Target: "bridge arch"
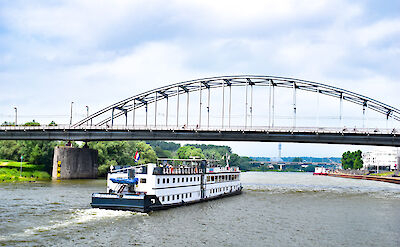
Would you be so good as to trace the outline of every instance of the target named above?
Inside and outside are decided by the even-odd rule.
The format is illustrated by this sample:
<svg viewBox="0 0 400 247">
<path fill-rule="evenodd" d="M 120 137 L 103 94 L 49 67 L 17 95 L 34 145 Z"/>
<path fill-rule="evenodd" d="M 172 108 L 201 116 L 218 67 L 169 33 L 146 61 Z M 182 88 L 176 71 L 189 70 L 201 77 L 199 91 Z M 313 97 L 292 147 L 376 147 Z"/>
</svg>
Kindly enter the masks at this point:
<svg viewBox="0 0 400 247">
<path fill-rule="evenodd" d="M 293 89 L 293 110 L 296 115 L 296 90 L 301 90 L 315 93 L 339 99 L 341 103 L 345 101 L 362 106 L 364 111 L 369 109 L 384 115 L 387 119 L 391 118 L 400 122 L 400 110 L 377 100 L 340 88 L 321 83 L 291 78 L 272 76 L 242 75 L 238 76 L 224 76 L 205 78 L 186 81 L 173 84 L 147 91 L 133 96 L 108 106 L 96 112 L 74 124 L 70 127 L 78 127 L 86 125 L 93 125 L 97 126 L 108 125 L 113 125 L 114 119 L 124 116 L 126 117 L 126 124 L 128 124 L 127 112 L 133 112 L 133 120 L 135 117 L 135 111 L 140 108 L 146 108 L 146 126 L 147 124 L 147 108 L 149 104 L 154 104 L 156 108 L 157 102 L 179 96 L 185 94 L 207 90 L 209 95 L 211 89 L 226 87 L 230 88 L 235 87 L 247 87 L 259 86 L 270 87 L 270 103 L 271 101 L 271 89 L 273 93 L 275 88 L 284 88 Z M 272 117 L 268 120 L 268 124 L 273 125 L 274 117 L 272 112 Z M 247 90 L 246 92 L 246 105 L 247 103 Z M 271 102 L 269 105 L 271 112 Z M 247 115 L 247 105 L 246 107 L 246 117 Z M 135 125 L 135 119 L 132 124 Z"/>
</svg>

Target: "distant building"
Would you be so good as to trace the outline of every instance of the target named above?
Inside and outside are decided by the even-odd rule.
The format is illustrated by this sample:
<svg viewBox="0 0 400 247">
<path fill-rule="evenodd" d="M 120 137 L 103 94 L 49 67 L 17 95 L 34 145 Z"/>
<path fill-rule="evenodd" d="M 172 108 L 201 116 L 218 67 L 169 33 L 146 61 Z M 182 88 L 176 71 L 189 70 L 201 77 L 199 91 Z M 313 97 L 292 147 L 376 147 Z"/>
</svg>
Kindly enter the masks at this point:
<svg viewBox="0 0 400 247">
<path fill-rule="evenodd" d="M 362 153 L 363 165 L 363 170 L 378 170 L 383 170 L 392 171 L 396 169 L 396 166 L 398 162 L 399 151 L 398 148 L 389 147 L 381 147 L 369 152 L 364 152 Z"/>
</svg>

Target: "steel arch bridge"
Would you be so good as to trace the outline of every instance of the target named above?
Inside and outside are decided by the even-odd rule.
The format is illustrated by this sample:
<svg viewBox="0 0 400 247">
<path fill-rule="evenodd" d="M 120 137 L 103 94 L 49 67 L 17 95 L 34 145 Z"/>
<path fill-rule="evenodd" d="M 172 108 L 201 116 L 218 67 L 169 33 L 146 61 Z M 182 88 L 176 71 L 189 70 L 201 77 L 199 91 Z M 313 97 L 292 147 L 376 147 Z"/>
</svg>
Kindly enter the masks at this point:
<svg viewBox="0 0 400 247">
<path fill-rule="evenodd" d="M 297 91 L 303 91 L 325 96 L 338 100 L 340 107 L 340 121 L 342 117 L 343 101 L 362 107 L 363 117 L 368 109 L 388 120 L 393 119 L 397 124 L 400 119 L 400 110 L 377 100 L 343 89 L 320 83 L 290 78 L 271 76 L 263 76 L 243 75 L 241 76 L 226 76 L 205 78 L 181 82 L 158 88 L 132 96 L 102 109 L 73 124 L 67 125 L 31 127 L 23 126 L 0 127 L 0 140 L 79 140 L 83 141 L 112 140 L 192 140 L 215 141 L 246 141 L 349 144 L 393 146 L 400 146 L 400 129 L 376 128 L 346 128 L 342 126 L 337 127 L 302 127 L 296 126 L 296 115 L 298 110 Z M 289 126 L 276 126 L 275 121 L 275 91 L 276 87 L 292 91 L 292 101 L 290 105 L 293 116 L 293 124 Z M 253 91 L 254 87 L 265 87 L 269 92 L 263 96 L 263 112 L 268 112 L 268 117 L 262 118 L 262 125 L 253 125 Z M 236 99 L 232 100 L 232 88 L 241 88 L 241 96 L 244 100 L 244 118 L 239 126 L 232 125 L 232 118 L 232 107 Z M 219 108 L 220 122 L 216 125 L 210 125 L 210 120 L 217 120 L 210 117 L 210 109 Z M 171 99 L 175 100 L 176 110 L 176 119 L 169 119 L 170 112 L 169 103 Z M 218 103 L 210 104 L 210 94 L 212 90 L 220 93 L 217 97 Z M 151 105 L 154 109 L 154 121 L 149 124 L 148 109 Z M 165 104 L 165 120 L 158 117 L 162 103 Z M 138 121 L 137 114 L 139 110 L 145 112 L 144 123 Z M 189 110 L 194 108 L 198 109 L 198 116 L 193 117 Z M 182 99 L 183 94 L 186 100 L 186 107 L 182 107 Z M 133 117 L 128 122 L 128 112 Z M 125 120 L 123 125 L 117 123 L 117 121 Z M 182 108 L 187 110 L 182 114 Z M 185 114 L 185 121 L 181 121 Z"/>
<path fill-rule="evenodd" d="M 296 103 L 296 91 L 301 90 L 311 92 L 336 98 L 340 100 L 341 109 L 340 118 L 342 118 L 342 102 L 347 101 L 362 106 L 364 114 L 366 109 L 369 109 L 384 115 L 387 119 L 391 118 L 400 122 L 400 110 L 396 108 L 373 99 L 347 90 L 320 83 L 290 78 L 270 76 L 241 75 L 243 76 L 224 76 L 199 79 L 181 82 L 158 88 L 130 97 L 109 106 L 72 125 L 72 127 L 80 127 L 86 125 L 91 125 L 100 126 L 104 125 L 113 126 L 114 119 L 125 115 L 126 120 L 124 124 L 128 125 L 127 112 L 133 112 L 133 120 L 132 125 L 135 126 L 135 111 L 140 108 L 146 108 L 146 121 L 145 126 L 147 126 L 147 108 L 149 104 L 155 104 L 155 126 L 157 126 L 157 103 L 164 100 L 167 101 L 167 116 L 168 114 L 168 100 L 173 97 L 178 97 L 177 116 L 177 126 L 179 126 L 179 95 L 187 94 L 187 109 L 189 108 L 189 94 L 195 92 L 199 92 L 200 98 L 199 106 L 200 110 L 198 125 L 202 126 L 201 114 L 202 100 L 202 91 L 207 89 L 208 93 L 207 109 L 209 113 L 210 105 L 210 89 L 223 88 L 222 101 L 222 122 L 221 127 L 230 127 L 231 119 L 231 91 L 232 87 L 246 87 L 246 115 L 245 120 L 247 120 L 248 109 L 251 115 L 253 100 L 252 98 L 253 86 L 260 86 L 269 87 L 269 112 L 268 127 L 274 126 L 274 88 L 286 88 L 293 89 L 293 111 L 295 120 L 297 108 Z M 225 88 L 229 88 L 228 116 L 228 124 L 225 126 L 223 121 L 226 117 L 224 112 L 225 106 Z M 189 111 L 187 110 L 186 114 L 186 125 L 189 125 Z M 247 91 L 249 86 L 251 91 L 251 99 L 248 99 L 248 95 Z M 247 121 L 245 121 L 243 128 L 252 127 L 247 125 Z M 209 114 L 207 116 L 207 125 L 209 128 Z M 165 122 L 168 126 L 168 115 Z M 247 104 L 251 104 L 249 108 Z"/>
</svg>

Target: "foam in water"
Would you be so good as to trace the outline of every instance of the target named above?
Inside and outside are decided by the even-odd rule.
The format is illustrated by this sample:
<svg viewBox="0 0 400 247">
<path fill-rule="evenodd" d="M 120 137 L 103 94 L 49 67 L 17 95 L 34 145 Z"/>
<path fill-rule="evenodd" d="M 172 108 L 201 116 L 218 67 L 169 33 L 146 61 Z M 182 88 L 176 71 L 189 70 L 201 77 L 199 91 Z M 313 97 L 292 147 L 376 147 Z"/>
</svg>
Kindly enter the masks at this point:
<svg viewBox="0 0 400 247">
<path fill-rule="evenodd" d="M 38 234 L 39 233 L 67 227 L 79 224 L 105 219 L 112 218 L 116 218 L 136 216 L 146 216 L 149 214 L 129 211 L 108 210 L 102 209 L 92 208 L 90 209 L 80 209 L 73 211 L 70 218 L 58 221 L 53 221 L 51 225 L 40 226 L 28 229 L 27 229 L 22 233 L 18 233 L 10 235 L 7 237 L 0 237 L 0 241 L 4 241 L 12 239 L 16 237 L 24 237 Z"/>
</svg>

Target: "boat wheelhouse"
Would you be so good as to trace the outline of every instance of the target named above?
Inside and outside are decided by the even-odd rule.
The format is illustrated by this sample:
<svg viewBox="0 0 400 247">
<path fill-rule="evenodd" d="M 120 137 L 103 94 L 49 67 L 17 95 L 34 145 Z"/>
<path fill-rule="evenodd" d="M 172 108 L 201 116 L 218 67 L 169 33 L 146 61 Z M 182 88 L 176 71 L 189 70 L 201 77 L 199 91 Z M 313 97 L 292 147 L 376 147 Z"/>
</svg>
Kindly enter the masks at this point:
<svg viewBox="0 0 400 247">
<path fill-rule="evenodd" d="M 91 207 L 109 209 L 130 210 L 144 212 L 209 200 L 232 195 L 240 194 L 242 190 L 240 179 L 240 171 L 238 167 L 222 166 L 217 164 L 218 162 L 214 160 L 196 159 L 159 159 L 156 164 L 147 164 L 110 170 L 107 179 L 107 193 L 93 193 Z"/>
</svg>

